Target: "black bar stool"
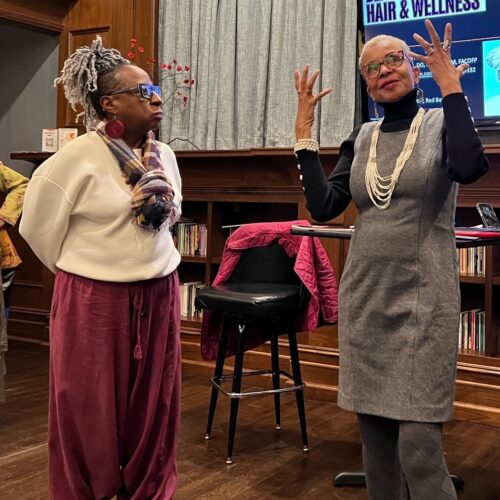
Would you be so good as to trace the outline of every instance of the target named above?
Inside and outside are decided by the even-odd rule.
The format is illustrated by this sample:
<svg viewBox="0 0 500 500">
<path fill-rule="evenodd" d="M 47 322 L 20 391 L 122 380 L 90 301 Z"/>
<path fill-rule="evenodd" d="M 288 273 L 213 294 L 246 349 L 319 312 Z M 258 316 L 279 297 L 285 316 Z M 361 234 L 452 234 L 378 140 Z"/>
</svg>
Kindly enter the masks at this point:
<svg viewBox="0 0 500 500">
<path fill-rule="evenodd" d="M 239 402 L 244 397 L 273 394 L 275 406 L 275 426 L 278 431 L 281 427 L 280 406 L 280 394 L 284 392 L 295 392 L 304 451 L 308 451 L 308 447 L 303 389 L 296 337 L 295 321 L 297 314 L 307 303 L 310 295 L 294 271 L 294 262 L 276 242 L 266 247 L 254 247 L 244 251 L 228 282 L 223 285 L 199 289 L 195 302 L 198 309 L 209 309 L 223 313 L 223 324 L 213 378 L 211 380 L 212 388 L 205 439 L 210 438 L 219 391 L 231 398 L 230 419 L 226 464 L 232 463 L 232 458 Z M 249 326 L 258 328 L 263 334 L 263 341 L 270 341 L 271 349 L 271 370 L 243 371 L 243 362 L 248 330 Z M 242 392 L 241 388 L 243 376 L 267 374 L 272 375 L 272 389 Z M 279 362 L 278 337 L 283 334 L 287 334 L 289 342 L 292 375 L 280 369 Z M 237 334 L 234 370 L 231 375 L 222 373 L 231 331 Z M 293 385 L 280 388 L 280 375 L 293 381 Z M 232 380 L 231 392 L 224 390 L 222 384 L 227 379 Z"/>
</svg>

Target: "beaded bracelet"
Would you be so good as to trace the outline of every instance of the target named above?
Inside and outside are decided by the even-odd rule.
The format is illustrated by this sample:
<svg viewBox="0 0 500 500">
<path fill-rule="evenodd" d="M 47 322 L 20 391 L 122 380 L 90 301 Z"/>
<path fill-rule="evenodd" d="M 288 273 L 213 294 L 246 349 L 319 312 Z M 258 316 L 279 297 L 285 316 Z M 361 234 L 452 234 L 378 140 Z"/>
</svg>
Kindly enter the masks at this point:
<svg viewBox="0 0 500 500">
<path fill-rule="evenodd" d="M 297 153 L 297 151 L 305 149 L 309 151 L 316 152 L 320 151 L 319 150 L 319 142 L 313 139 L 299 139 L 296 143 L 294 147 L 294 153 Z"/>
</svg>

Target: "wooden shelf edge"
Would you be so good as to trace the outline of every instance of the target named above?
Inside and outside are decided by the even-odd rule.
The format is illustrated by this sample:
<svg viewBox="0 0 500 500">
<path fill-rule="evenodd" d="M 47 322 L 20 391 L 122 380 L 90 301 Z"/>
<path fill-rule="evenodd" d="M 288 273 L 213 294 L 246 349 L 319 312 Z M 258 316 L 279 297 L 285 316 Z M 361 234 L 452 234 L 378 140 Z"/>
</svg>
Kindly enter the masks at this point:
<svg viewBox="0 0 500 500">
<path fill-rule="evenodd" d="M 175 151 L 175 155 L 179 158 L 209 158 L 232 157 L 250 157 L 273 156 L 293 156 L 293 148 L 259 148 L 235 150 L 183 150 Z M 24 159 L 28 160 L 40 158 L 46 159 L 54 153 L 47 152 L 24 151 L 11 152 L 11 159 Z M 339 155 L 339 147 L 325 147 L 320 150 L 320 155 Z M 487 145 L 484 150 L 488 154 L 500 154 L 500 145 Z"/>
<path fill-rule="evenodd" d="M 183 150 L 175 151 L 176 156 L 180 158 L 203 158 L 240 157 L 285 156 L 294 156 L 293 147 L 284 147 L 280 148 L 257 148 L 233 150 L 234 149 L 220 150 Z M 339 147 L 325 147 L 320 150 L 320 155 L 339 155 Z"/>
<path fill-rule="evenodd" d="M 181 315 L 181 324 L 183 328 L 186 327 L 190 328 L 188 327 L 194 328 L 199 330 L 201 327 L 202 317 L 200 316 L 187 316 Z"/>
<path fill-rule="evenodd" d="M 194 263 L 204 264 L 208 263 L 208 261 L 207 257 L 188 256 L 184 255 L 181 254 L 181 262 L 185 262 Z"/>
<path fill-rule="evenodd" d="M 55 153 L 47 152 L 36 152 L 18 151 L 16 152 L 11 152 L 10 158 L 14 160 L 21 160 L 25 161 L 39 165 Z"/>
<path fill-rule="evenodd" d="M 476 423 L 498 427 L 500 426 L 500 410 L 492 407 L 456 401 L 454 403 L 454 418 L 461 421 Z"/>
<path fill-rule="evenodd" d="M 485 370 L 492 374 L 500 376 L 500 358 L 495 356 L 485 356 L 484 353 L 476 353 L 466 352 L 463 350 L 459 350 L 458 369 L 468 371 L 475 371 L 484 373 Z"/>
<path fill-rule="evenodd" d="M 484 276 L 479 276 L 471 275 L 459 274 L 459 279 L 461 283 L 476 284 L 485 284 L 486 282 L 486 277 Z"/>
<path fill-rule="evenodd" d="M 490 145 L 485 145 L 485 153 L 488 154 L 500 154 L 500 144 L 488 144 Z"/>
<path fill-rule="evenodd" d="M 233 158 L 246 157 L 293 156 L 293 147 L 288 148 L 259 148 L 235 150 L 180 150 L 174 151 L 177 158 L 217 158 L 226 157 Z M 11 158 L 14 159 L 12 155 L 27 157 L 29 156 L 48 155 L 47 157 L 54 153 L 49 153 L 33 151 L 20 151 L 11 153 Z M 339 155 L 339 147 L 330 147 L 328 148 L 321 148 L 321 155 Z"/>
</svg>

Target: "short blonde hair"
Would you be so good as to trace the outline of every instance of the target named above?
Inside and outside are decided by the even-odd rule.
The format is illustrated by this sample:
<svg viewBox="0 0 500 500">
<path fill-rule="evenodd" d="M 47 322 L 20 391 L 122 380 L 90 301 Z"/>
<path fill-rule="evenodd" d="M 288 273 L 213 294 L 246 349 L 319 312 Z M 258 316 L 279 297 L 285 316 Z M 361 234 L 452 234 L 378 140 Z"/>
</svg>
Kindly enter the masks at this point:
<svg viewBox="0 0 500 500">
<path fill-rule="evenodd" d="M 409 55 L 410 49 L 406 42 L 399 38 L 390 35 L 382 34 L 374 37 L 368 40 L 364 45 L 361 52 L 359 59 L 358 66 L 360 70 L 362 66 L 361 62 L 365 49 L 377 44 L 379 42 L 387 40 L 398 42 L 401 44 L 403 51 L 413 65 L 413 59 Z"/>
</svg>

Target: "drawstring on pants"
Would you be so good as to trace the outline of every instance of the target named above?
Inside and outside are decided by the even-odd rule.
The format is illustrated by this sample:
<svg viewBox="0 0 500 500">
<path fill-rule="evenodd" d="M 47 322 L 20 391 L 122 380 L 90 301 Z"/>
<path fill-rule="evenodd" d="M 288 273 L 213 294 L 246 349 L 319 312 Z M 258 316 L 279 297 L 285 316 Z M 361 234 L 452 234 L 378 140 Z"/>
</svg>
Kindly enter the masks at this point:
<svg viewBox="0 0 500 500">
<path fill-rule="evenodd" d="M 141 319 L 143 315 L 143 297 L 142 290 L 139 294 L 136 290 L 134 298 L 134 307 L 136 311 L 137 315 L 137 323 L 136 327 L 137 331 L 136 344 L 134 348 L 134 359 L 139 360 L 143 357 L 141 345 Z"/>
</svg>

